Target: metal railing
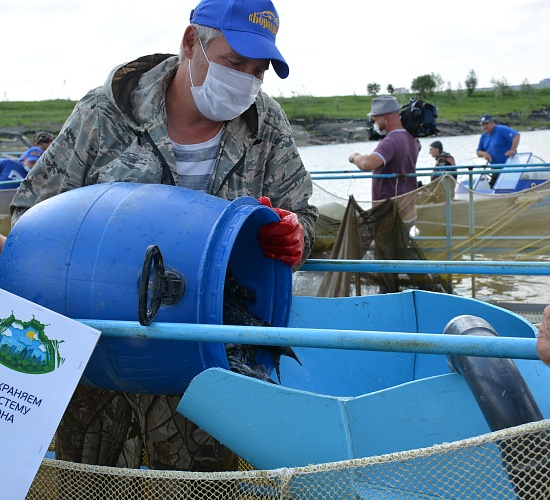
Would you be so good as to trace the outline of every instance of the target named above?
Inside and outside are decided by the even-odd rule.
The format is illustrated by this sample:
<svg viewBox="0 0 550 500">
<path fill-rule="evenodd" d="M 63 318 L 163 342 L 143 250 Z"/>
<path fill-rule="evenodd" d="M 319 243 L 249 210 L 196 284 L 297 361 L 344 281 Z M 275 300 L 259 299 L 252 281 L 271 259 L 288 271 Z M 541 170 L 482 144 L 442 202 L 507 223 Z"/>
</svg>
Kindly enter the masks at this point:
<svg viewBox="0 0 550 500">
<path fill-rule="evenodd" d="M 507 337 L 485 337 L 446 335 L 426 333 L 275 327 L 152 322 L 150 326 L 143 326 L 136 322 L 126 321 L 79 319 L 81 323 L 100 330 L 104 336 L 123 338 L 139 338 L 204 342 L 232 342 L 259 345 L 270 345 L 395 352 L 403 352 L 537 360 L 536 339 Z M 319 259 L 307 261 L 300 270 L 306 271 L 380 273 L 453 273 L 503 275 L 550 275 L 550 262 L 489 262 L 423 261 L 372 261 Z"/>
<path fill-rule="evenodd" d="M 352 179 L 377 178 L 423 177 L 435 171 L 433 167 L 418 167 L 415 173 L 398 174 L 394 173 L 386 174 L 376 174 L 357 170 L 350 170 L 346 169 L 340 170 L 328 170 L 310 171 L 311 180 L 329 180 Z M 529 164 L 525 166 L 516 165 L 512 166 L 504 164 L 496 164 L 489 168 L 485 166 L 475 165 L 466 165 L 453 167 L 452 171 L 453 175 L 467 175 L 472 176 L 482 174 L 502 173 L 503 168 L 508 173 L 516 173 L 520 172 L 524 173 L 535 172 L 550 172 L 550 163 L 542 163 L 538 164 Z M 445 170 L 441 169 L 438 174 Z"/>
<path fill-rule="evenodd" d="M 448 335 L 425 333 L 325 329 L 195 324 L 183 323 L 153 323 L 149 326 L 143 326 L 136 322 L 107 320 L 88 320 L 80 319 L 79 322 L 101 331 L 103 336 L 124 338 L 205 342 L 239 343 L 257 345 L 268 345 L 355 350 L 361 350 L 471 356 L 539 360 L 536 348 L 536 339 L 505 337 L 483 337 Z"/>
<path fill-rule="evenodd" d="M 426 241 L 443 242 L 443 247 L 426 251 L 439 252 L 445 251 L 448 259 L 453 257 L 453 248 L 461 253 L 469 250 L 473 258 L 475 258 L 474 252 L 471 251 L 471 244 L 467 247 L 456 247 L 455 242 L 466 241 L 474 242 L 479 241 L 485 243 L 489 241 L 514 243 L 519 241 L 545 244 L 550 244 L 550 235 L 546 234 L 524 235 L 520 236 L 476 235 L 475 228 L 475 203 L 474 176 L 489 175 L 506 172 L 507 173 L 541 173 L 549 172 L 548 178 L 550 182 L 550 163 L 531 163 L 522 165 L 497 164 L 490 167 L 472 164 L 472 165 L 453 166 L 453 170 L 447 172 L 441 171 L 445 190 L 445 200 L 444 204 L 445 216 L 445 236 L 433 236 L 417 235 L 412 237 L 419 242 Z M 452 213 L 453 201 L 453 189 L 455 185 L 451 179 L 451 174 L 468 176 L 469 180 L 468 198 L 460 201 L 468 201 L 468 236 L 453 235 Z M 309 172 L 313 181 L 326 180 L 339 180 L 379 178 L 423 177 L 430 174 L 434 171 L 434 167 L 418 167 L 416 173 L 402 174 L 376 174 L 354 170 L 338 170 L 334 171 L 322 170 Z M 485 251 L 495 251 L 491 248 L 485 247 Z M 511 246 L 510 251 L 517 247 Z M 498 247 L 502 252 L 502 245 Z M 500 193 L 493 196 L 501 196 Z"/>
</svg>

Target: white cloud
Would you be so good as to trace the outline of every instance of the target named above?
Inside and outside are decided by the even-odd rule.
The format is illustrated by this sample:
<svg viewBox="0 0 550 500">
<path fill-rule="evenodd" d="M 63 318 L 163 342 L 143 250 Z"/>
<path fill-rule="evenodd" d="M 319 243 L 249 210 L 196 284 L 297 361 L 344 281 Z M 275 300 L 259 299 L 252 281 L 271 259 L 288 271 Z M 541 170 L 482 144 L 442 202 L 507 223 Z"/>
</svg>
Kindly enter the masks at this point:
<svg viewBox="0 0 550 500">
<path fill-rule="evenodd" d="M 543 0 L 511 0 L 499 4 L 469 0 L 447 3 L 438 0 L 396 1 L 387 3 L 346 0 L 321 6 L 317 0 L 277 0 L 276 4 L 281 20 L 278 44 L 292 71 L 288 79 L 280 81 L 272 71 L 267 75 L 264 89 L 273 96 L 298 94 L 333 95 L 365 94 L 368 82 L 380 83 L 383 92 L 387 85 L 409 88 L 412 80 L 421 74 L 437 73 L 454 87 L 463 82 L 471 69 L 475 70 L 481 86 L 489 86 L 492 78 L 504 78 L 511 84 L 518 84 L 526 79 L 532 84 L 550 76 L 546 63 L 547 48 L 550 44 L 550 4 Z M 127 0 L 86 2 L 57 0 L 15 2 L 0 0 L 2 27 L 0 31 L 0 58 L 3 68 L 0 74 L 0 99 L 33 100 L 62 98 L 79 99 L 90 89 L 103 83 L 111 69 L 120 63 L 154 52 L 176 53 L 191 10 L 197 2 L 186 0 L 164 0 L 143 4 Z"/>
</svg>

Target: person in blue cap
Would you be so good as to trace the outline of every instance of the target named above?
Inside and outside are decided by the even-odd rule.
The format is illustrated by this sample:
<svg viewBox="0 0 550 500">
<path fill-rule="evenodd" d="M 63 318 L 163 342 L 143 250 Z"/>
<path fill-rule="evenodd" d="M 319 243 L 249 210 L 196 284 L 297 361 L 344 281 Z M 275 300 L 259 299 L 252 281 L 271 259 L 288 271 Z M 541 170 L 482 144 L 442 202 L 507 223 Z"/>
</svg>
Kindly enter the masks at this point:
<svg viewBox="0 0 550 500">
<path fill-rule="evenodd" d="M 480 117 L 480 122 L 483 132 L 480 138 L 477 150 L 477 156 L 485 159 L 488 164 L 504 164 L 508 158 L 515 155 L 520 141 L 520 134 L 515 130 L 509 127 L 502 125 L 497 125 L 491 115 L 485 114 Z M 493 173 L 491 177 L 490 186 L 492 187 L 499 173 Z"/>
<path fill-rule="evenodd" d="M 42 147 L 31 147 L 21 155 L 19 160 L 15 160 L 8 158 L 0 159 L 0 189 L 14 189 L 18 187 L 21 181 L 33 167 L 43 153 Z M 0 233 L 0 253 L 2 252 L 6 240 L 6 236 Z"/>
<path fill-rule="evenodd" d="M 21 160 L 14 160 L 7 158 L 0 160 L 0 189 L 13 189 L 18 187 L 20 183 L 19 181 L 23 180 L 41 156 L 43 152 L 41 148 L 37 147 L 31 147 L 26 152 L 21 155 Z M 7 181 L 15 181 L 11 183 Z"/>
<path fill-rule="evenodd" d="M 38 131 L 33 137 L 32 145 L 37 147 L 43 151 L 45 151 L 53 141 L 55 137 L 50 132 L 44 131 Z M 19 161 L 23 161 L 25 156 L 25 152 L 20 156 Z"/>
<path fill-rule="evenodd" d="M 314 243 L 314 226 L 319 211 L 308 203 L 312 193 L 312 183 L 298 152 L 290 124 L 280 105 L 262 91 L 262 82 L 272 69 L 281 79 L 289 75 L 289 66 L 275 44 L 281 22 L 271 0 L 202 0 L 192 11 L 180 45 L 179 55 L 159 54 L 149 55 L 114 68 L 104 85 L 92 90 L 79 101 L 61 131 L 19 188 L 11 205 L 12 225 L 28 209 L 46 199 L 68 190 L 101 182 L 164 183 L 197 190 L 229 200 L 244 196 L 251 196 L 274 208 L 282 220 L 262 226 L 257 238 L 249 243 L 259 245 L 267 257 L 280 260 L 294 270 L 306 260 Z M 143 445 L 151 469 L 206 471 L 237 469 L 237 456 L 176 411 L 181 395 L 141 395 L 104 390 L 78 385 L 56 433 L 56 457 L 64 460 L 110 466 L 141 467 Z"/>
</svg>

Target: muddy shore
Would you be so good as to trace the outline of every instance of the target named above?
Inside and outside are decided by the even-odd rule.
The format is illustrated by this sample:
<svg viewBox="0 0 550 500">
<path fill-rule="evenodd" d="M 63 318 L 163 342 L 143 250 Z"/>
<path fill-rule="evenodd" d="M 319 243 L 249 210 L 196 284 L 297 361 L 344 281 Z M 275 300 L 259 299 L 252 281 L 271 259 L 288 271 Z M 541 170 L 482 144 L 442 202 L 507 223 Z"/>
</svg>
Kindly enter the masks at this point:
<svg viewBox="0 0 550 500">
<path fill-rule="evenodd" d="M 364 142 L 368 141 L 367 120 L 355 120 L 336 119 L 332 120 L 317 120 L 309 122 L 298 120 L 291 121 L 294 133 L 296 144 L 300 147 L 314 145 L 320 145 L 337 144 L 359 142 Z M 442 121 L 438 121 L 438 127 L 441 133 L 441 137 L 448 136 L 479 134 L 480 130 L 479 124 L 474 122 L 470 123 L 455 123 Z"/>
<path fill-rule="evenodd" d="M 296 142 L 299 147 L 314 145 L 339 144 L 343 143 L 364 142 L 368 141 L 366 118 L 362 120 L 348 120 L 344 119 L 324 120 L 316 120 L 309 122 L 302 120 L 291 121 L 294 132 Z M 521 125 L 520 117 L 514 113 L 503 117 L 495 117 L 497 123 L 505 124 L 519 131 L 542 129 L 550 129 L 550 110 L 545 109 L 531 114 L 528 120 L 537 124 L 537 128 L 527 128 Z M 438 118 L 437 122 L 441 137 L 482 134 L 481 128 L 477 120 L 461 122 L 453 122 Z"/>
</svg>

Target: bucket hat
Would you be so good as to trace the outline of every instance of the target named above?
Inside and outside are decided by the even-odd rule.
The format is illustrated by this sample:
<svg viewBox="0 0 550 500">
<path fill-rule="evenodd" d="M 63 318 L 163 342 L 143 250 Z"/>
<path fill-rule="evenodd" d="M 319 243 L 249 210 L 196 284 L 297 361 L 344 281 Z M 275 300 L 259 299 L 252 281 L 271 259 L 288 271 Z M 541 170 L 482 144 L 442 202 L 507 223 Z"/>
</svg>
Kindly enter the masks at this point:
<svg viewBox="0 0 550 500">
<path fill-rule="evenodd" d="M 373 98 L 371 105 L 371 112 L 366 115 L 370 117 L 378 115 L 391 114 L 399 111 L 401 108 L 396 98 L 392 96 L 381 96 Z"/>
<path fill-rule="evenodd" d="M 203 0 L 191 12 L 190 19 L 191 23 L 207 26 L 220 30 L 233 50 L 246 58 L 270 60 L 273 67 L 278 76 L 283 79 L 287 77 L 289 73 L 288 65 L 275 44 L 277 33 L 279 29 L 279 18 L 273 3 L 269 0 L 256 0 L 252 1 L 234 0 Z"/>
</svg>

